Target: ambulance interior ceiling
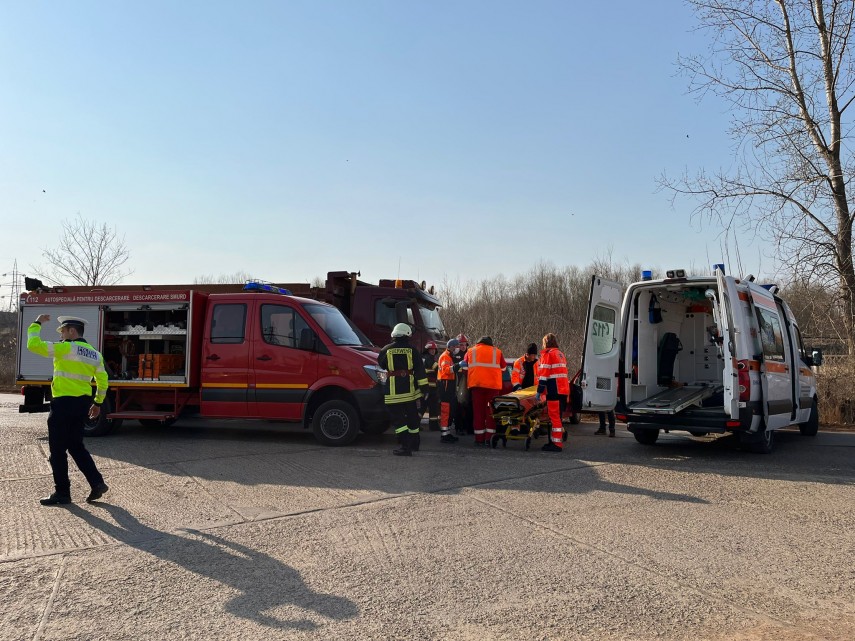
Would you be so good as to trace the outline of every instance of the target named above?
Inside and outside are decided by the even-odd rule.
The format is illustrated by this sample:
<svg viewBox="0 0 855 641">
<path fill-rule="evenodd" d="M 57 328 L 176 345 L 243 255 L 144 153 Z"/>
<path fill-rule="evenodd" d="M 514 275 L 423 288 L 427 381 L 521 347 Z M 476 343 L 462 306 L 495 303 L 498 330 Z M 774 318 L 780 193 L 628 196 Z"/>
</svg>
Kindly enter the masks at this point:
<svg viewBox="0 0 855 641">
<path fill-rule="evenodd" d="M 709 283 L 693 285 L 683 283 L 641 289 L 637 294 L 627 333 L 627 360 L 631 362 L 633 374 L 629 402 L 643 400 L 663 390 L 680 384 L 721 383 L 724 364 L 718 348 L 712 341 L 710 332 L 715 330 L 712 303 L 706 296 L 707 289 L 716 289 L 716 285 Z M 676 353 L 669 365 L 666 347 L 668 343 Z M 673 349 L 674 344 L 682 348 L 677 351 Z M 629 348 L 635 344 L 637 349 Z M 673 336 L 680 342 L 675 343 Z"/>
</svg>

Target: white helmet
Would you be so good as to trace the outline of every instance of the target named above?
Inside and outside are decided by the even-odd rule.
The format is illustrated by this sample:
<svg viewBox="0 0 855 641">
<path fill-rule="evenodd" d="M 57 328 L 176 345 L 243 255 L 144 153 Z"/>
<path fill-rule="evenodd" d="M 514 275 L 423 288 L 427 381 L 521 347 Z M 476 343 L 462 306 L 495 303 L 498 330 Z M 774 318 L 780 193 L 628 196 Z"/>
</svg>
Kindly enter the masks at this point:
<svg viewBox="0 0 855 641">
<path fill-rule="evenodd" d="M 405 323 L 398 323 L 393 329 L 391 333 L 391 338 L 404 337 L 410 337 L 412 334 L 412 330 L 411 326 Z"/>
</svg>

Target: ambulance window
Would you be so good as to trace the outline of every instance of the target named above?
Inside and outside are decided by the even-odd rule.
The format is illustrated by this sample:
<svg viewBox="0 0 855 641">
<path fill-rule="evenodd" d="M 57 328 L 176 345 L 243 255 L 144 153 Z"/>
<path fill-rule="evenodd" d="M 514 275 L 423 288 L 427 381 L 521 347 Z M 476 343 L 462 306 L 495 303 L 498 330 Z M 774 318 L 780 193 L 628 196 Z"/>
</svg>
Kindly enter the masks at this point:
<svg viewBox="0 0 855 641">
<path fill-rule="evenodd" d="M 591 336 L 593 351 L 594 355 L 600 355 L 610 353 L 614 344 L 616 310 L 599 305 L 594 308 L 591 330 Z"/>
<path fill-rule="evenodd" d="M 219 304 L 214 306 L 211 323 L 211 342 L 221 344 L 234 344 L 243 342 L 245 334 L 246 304 Z"/>
<path fill-rule="evenodd" d="M 779 316 L 775 312 L 756 306 L 759 328 L 759 332 L 764 359 L 772 361 L 785 361 L 784 347 Z"/>
<path fill-rule="evenodd" d="M 807 355 L 804 349 L 802 337 L 799 329 L 796 325 L 792 327 L 796 330 L 793 334 L 796 346 L 796 350 L 799 354 L 802 361 L 807 361 Z"/>
<path fill-rule="evenodd" d="M 261 331 L 264 342 L 274 345 L 296 348 L 298 343 L 301 330 L 309 326 L 304 319 L 292 308 L 287 306 L 266 304 L 261 307 Z"/>
</svg>

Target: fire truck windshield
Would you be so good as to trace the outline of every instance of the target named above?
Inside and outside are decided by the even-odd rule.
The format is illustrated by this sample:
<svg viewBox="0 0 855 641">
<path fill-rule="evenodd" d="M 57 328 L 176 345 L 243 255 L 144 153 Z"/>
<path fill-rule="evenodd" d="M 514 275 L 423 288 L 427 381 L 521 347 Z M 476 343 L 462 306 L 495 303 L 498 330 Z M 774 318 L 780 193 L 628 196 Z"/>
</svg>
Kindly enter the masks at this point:
<svg viewBox="0 0 855 641">
<path fill-rule="evenodd" d="M 419 310 L 425 327 L 430 330 L 437 332 L 442 335 L 445 335 L 445 329 L 439 314 L 439 308 L 430 308 L 419 304 Z"/>
<path fill-rule="evenodd" d="M 337 345 L 347 345 L 370 346 L 371 342 L 358 328 L 335 307 L 317 304 L 306 304 L 305 308 L 318 325 L 323 329 L 333 343 Z"/>
</svg>

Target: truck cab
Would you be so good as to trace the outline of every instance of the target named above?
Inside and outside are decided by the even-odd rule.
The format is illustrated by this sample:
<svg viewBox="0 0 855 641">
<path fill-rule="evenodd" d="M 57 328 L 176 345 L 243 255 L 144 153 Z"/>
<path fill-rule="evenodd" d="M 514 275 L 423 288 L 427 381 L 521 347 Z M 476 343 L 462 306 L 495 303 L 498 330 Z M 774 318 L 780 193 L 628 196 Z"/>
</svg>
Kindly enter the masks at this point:
<svg viewBox="0 0 855 641">
<path fill-rule="evenodd" d="M 443 349 L 448 337 L 439 314 L 442 302 L 435 296 L 432 286 L 429 290 L 424 282 L 420 283 L 410 280 L 397 280 L 381 279 L 377 285 L 358 280 L 356 272 L 329 272 L 326 287 L 327 301 L 335 305 L 358 326 L 375 345 L 381 346 L 389 343 L 391 330 L 397 323 L 407 323 L 413 327 L 413 342 L 421 348 L 429 341 L 435 341 L 439 349 Z"/>
<path fill-rule="evenodd" d="M 813 356 L 805 349 L 795 317 L 774 286 L 760 286 L 752 277 L 738 279 L 717 268 L 710 277 L 687 277 L 682 269 L 670 271 L 665 279 L 634 282 L 624 291 L 620 284 L 593 276 L 592 281 L 580 379 L 581 411 L 605 411 L 613 408 L 641 444 L 655 444 L 660 431 L 684 430 L 696 435 L 731 432 L 738 434 L 745 450 L 771 452 L 775 430 L 797 424 L 804 435 L 816 435 L 819 421 Z"/>
</svg>

